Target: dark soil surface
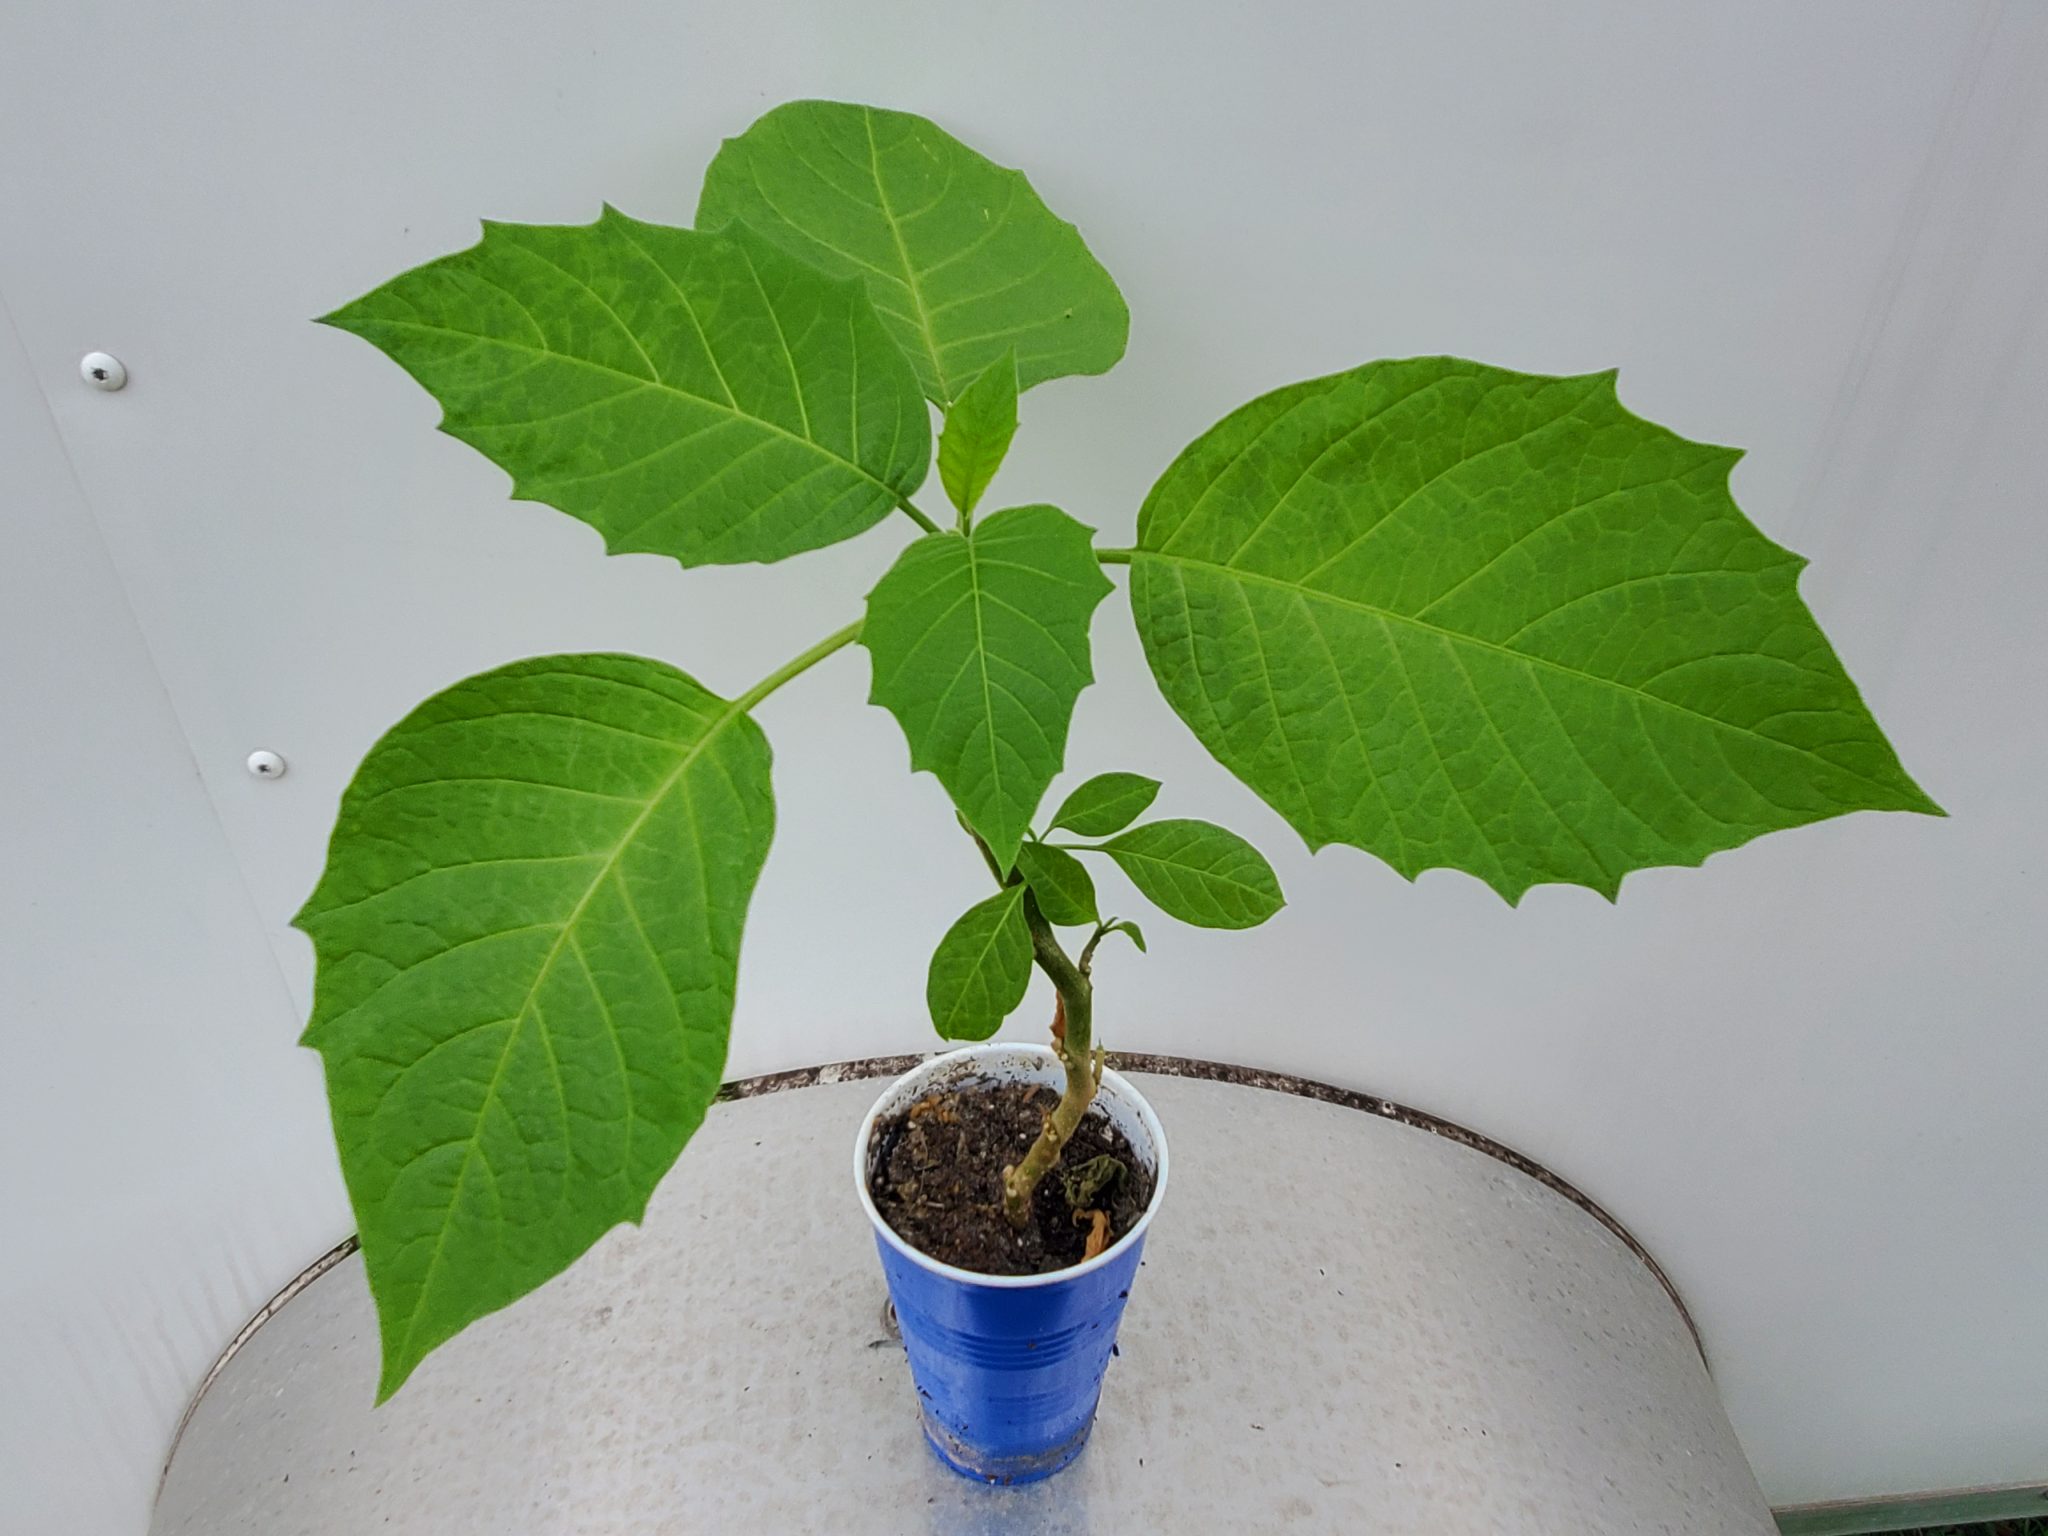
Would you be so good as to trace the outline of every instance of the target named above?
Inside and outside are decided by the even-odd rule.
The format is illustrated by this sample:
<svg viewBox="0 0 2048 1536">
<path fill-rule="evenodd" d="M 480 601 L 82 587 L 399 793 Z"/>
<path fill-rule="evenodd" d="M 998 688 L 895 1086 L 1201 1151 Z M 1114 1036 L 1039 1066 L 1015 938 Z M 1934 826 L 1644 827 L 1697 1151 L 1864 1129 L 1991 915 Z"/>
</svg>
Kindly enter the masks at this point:
<svg viewBox="0 0 2048 1536">
<path fill-rule="evenodd" d="M 1095 1108 L 1084 1118 L 1055 1169 L 1036 1190 L 1032 1220 L 1022 1232 L 1011 1227 L 1002 1209 L 1002 1170 L 1023 1157 L 1058 1098 L 1050 1088 L 1025 1084 L 980 1084 L 935 1092 L 875 1128 L 869 1175 L 870 1192 L 883 1219 L 913 1247 L 943 1262 L 978 1273 L 1005 1275 L 1049 1273 L 1082 1261 L 1098 1209 L 1106 1215 L 1108 1244 L 1127 1234 L 1149 1204 L 1153 1181 L 1121 1133 Z M 1120 1171 L 1096 1160 L 1112 1157 Z"/>
</svg>

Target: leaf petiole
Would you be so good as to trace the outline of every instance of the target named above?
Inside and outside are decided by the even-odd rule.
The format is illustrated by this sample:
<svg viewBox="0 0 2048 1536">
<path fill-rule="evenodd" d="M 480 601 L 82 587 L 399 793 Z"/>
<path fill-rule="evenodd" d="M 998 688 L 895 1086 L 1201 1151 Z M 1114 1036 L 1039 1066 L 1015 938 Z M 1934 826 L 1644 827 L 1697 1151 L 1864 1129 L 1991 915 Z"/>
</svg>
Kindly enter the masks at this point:
<svg viewBox="0 0 2048 1536">
<path fill-rule="evenodd" d="M 857 620 L 825 638 L 771 672 L 733 701 L 732 708 L 733 713 L 746 713 L 784 685 L 858 638 L 864 621 Z"/>
</svg>

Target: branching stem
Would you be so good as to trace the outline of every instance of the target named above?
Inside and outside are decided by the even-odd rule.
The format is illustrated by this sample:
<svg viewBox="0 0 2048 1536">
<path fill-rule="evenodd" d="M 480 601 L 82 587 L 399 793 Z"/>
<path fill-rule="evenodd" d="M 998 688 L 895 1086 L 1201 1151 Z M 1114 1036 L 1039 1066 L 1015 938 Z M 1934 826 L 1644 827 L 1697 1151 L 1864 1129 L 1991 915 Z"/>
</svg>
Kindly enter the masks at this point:
<svg viewBox="0 0 2048 1536">
<path fill-rule="evenodd" d="M 1021 902 L 1037 966 L 1049 977 L 1059 997 L 1060 1013 L 1054 1041 L 1066 1078 L 1064 1092 L 1022 1161 L 1004 1171 L 1005 1215 L 1019 1228 L 1028 1222 L 1036 1187 L 1059 1160 L 1099 1088 L 1104 1061 L 1092 1042 L 1092 984 L 1088 971 L 1093 952 L 1106 928 L 1100 925 L 1086 945 L 1078 964 L 1066 953 L 1032 893 L 1026 889 Z M 863 624 L 857 620 L 821 640 L 764 677 L 732 702 L 734 712 L 748 712 L 778 689 L 858 638 Z M 1000 869 L 985 842 L 968 828 L 999 886 L 1015 883 L 1016 874 Z M 905 502 L 904 509 L 929 528 L 930 522 Z M 1117 552 L 1101 552 L 1107 562 Z"/>
<path fill-rule="evenodd" d="M 1058 1000 L 1052 1032 L 1054 1046 L 1065 1070 L 1066 1086 L 1052 1113 L 1045 1118 L 1039 1135 L 1020 1163 L 1005 1168 L 1003 1176 L 1005 1216 L 1015 1228 L 1027 1225 L 1037 1185 L 1056 1164 L 1098 1090 L 1105 1058 L 1092 1048 L 1092 983 L 1085 967 L 1069 958 L 1029 888 L 1025 889 L 1021 903 L 1037 966 L 1052 980 Z M 960 823 L 980 851 L 998 886 L 1019 884 L 1020 876 L 1002 869 L 985 841 L 961 816 Z"/>
<path fill-rule="evenodd" d="M 1023 896 L 1023 910 L 1032 941 L 1035 962 L 1052 982 L 1059 998 L 1063 1027 L 1055 1034 L 1055 1045 L 1065 1071 L 1066 1085 L 1058 1103 L 1044 1121 L 1039 1135 L 1021 1162 L 1004 1171 L 1005 1215 L 1014 1227 L 1028 1223 L 1034 1193 L 1040 1181 L 1057 1163 L 1099 1088 L 1102 1063 L 1092 1047 L 1092 981 L 1068 956 L 1030 891 Z"/>
<path fill-rule="evenodd" d="M 1092 976 L 1092 958 L 1103 937 L 1110 931 L 1114 918 L 1098 922 L 1093 932 L 1083 946 L 1077 961 L 1077 968 L 1084 977 Z"/>
</svg>

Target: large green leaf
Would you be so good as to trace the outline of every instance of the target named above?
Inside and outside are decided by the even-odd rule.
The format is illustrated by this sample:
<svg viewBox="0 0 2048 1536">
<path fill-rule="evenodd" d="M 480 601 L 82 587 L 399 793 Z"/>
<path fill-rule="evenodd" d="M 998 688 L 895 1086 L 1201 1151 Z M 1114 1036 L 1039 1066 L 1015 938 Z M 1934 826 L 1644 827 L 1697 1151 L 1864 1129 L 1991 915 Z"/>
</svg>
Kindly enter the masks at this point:
<svg viewBox="0 0 2048 1536">
<path fill-rule="evenodd" d="M 318 963 L 315 1008 L 304 1041 L 323 1055 L 335 1130 L 381 1325 L 384 1397 L 441 1341 L 557 1274 L 615 1223 L 640 1219 L 652 1189 L 698 1125 L 721 1079 L 744 912 L 771 839 L 769 746 L 749 717 L 669 666 L 621 654 L 533 659 L 465 680 L 424 703 L 375 745 L 343 797 L 322 880 L 294 922 L 314 940 Z"/>
<path fill-rule="evenodd" d="M 1170 916 L 1193 925 L 1219 929 L 1242 929 L 1262 924 L 1285 905 L 1275 874 L 1263 856 L 1248 841 L 1215 824 L 1193 819 L 1173 819 L 1139 825 L 1100 845 L 1147 898 Z"/>
<path fill-rule="evenodd" d="M 1028 986 L 1032 953 L 1029 931 L 1022 907 L 1025 887 L 1014 884 L 970 908 L 944 935 L 930 962 L 927 986 L 928 1009 L 937 1033 L 944 1039 L 977 1041 L 989 1038 L 1021 1001 Z"/>
<path fill-rule="evenodd" d="M 1239 409 L 1189 447 L 1155 486 L 1142 511 L 1130 586 L 1138 628 L 1159 686 L 1207 748 L 1318 847 L 1340 841 L 1372 851 L 1409 878 L 1438 865 L 1471 871 L 1512 902 L 1537 882 L 1577 882 L 1612 896 L 1631 868 L 1694 863 L 1759 834 L 1864 808 L 1939 811 L 1905 773 L 1795 589 L 1802 561 L 1770 542 L 1739 511 L 1727 489 L 1737 451 L 1690 442 L 1622 408 L 1610 374 L 1560 378 L 1525 375 L 1444 357 L 1377 363 L 1280 390 Z"/>
<path fill-rule="evenodd" d="M 913 768 L 933 771 L 1004 870 L 1009 869 L 1034 811 L 1061 762 L 1076 696 L 1092 680 L 1088 636 L 1092 611 L 1111 588 L 1092 553 L 1090 530 L 1052 506 L 1036 505 L 998 511 L 965 535 L 955 532 L 928 535 L 910 544 L 870 594 L 861 638 L 874 662 L 871 700 L 895 714 L 909 741 Z"/>
<path fill-rule="evenodd" d="M 1103 373 L 1117 362 L 1126 347 L 1129 314 L 1116 286 L 1071 225 L 1052 215 L 1021 173 L 998 166 L 920 116 L 838 102 L 798 101 L 775 108 L 722 147 L 707 172 L 696 220 L 706 230 L 739 219 L 793 255 L 833 274 L 860 276 L 933 401 L 946 406 L 978 375 L 1014 346 L 1020 388 L 1065 375 Z"/>
<path fill-rule="evenodd" d="M 409 271 L 324 320 L 375 343 L 443 404 L 443 428 L 512 474 L 515 498 L 545 502 L 596 527 L 611 553 L 654 552 L 690 565 L 774 560 L 850 537 L 873 525 L 920 486 L 929 464 L 931 423 L 915 380 L 857 283 L 832 280 L 748 234 L 710 235 L 641 223 L 609 209 L 588 227 L 487 224 L 480 244 Z"/>
</svg>

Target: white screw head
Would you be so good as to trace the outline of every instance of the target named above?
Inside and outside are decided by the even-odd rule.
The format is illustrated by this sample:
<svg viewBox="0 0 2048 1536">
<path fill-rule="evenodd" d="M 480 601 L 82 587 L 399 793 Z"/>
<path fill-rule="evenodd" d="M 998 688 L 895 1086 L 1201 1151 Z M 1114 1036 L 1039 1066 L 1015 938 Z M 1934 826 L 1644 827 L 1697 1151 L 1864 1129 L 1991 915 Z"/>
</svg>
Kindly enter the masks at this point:
<svg viewBox="0 0 2048 1536">
<path fill-rule="evenodd" d="M 92 387 L 105 391 L 117 391 L 125 386 L 128 377 L 126 367 L 120 360 L 104 352 L 90 352 L 82 358 L 79 366 L 82 379 Z"/>
<path fill-rule="evenodd" d="M 280 755 L 269 750 L 258 750 L 249 755 L 246 761 L 247 771 L 256 778 L 273 780 L 283 777 L 287 770 L 286 760 Z"/>
</svg>

